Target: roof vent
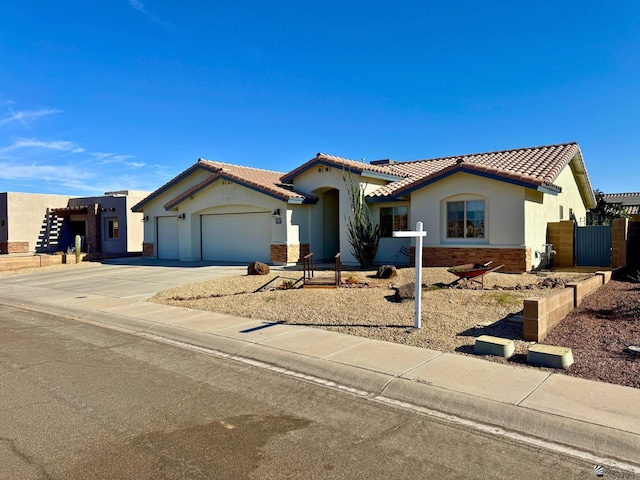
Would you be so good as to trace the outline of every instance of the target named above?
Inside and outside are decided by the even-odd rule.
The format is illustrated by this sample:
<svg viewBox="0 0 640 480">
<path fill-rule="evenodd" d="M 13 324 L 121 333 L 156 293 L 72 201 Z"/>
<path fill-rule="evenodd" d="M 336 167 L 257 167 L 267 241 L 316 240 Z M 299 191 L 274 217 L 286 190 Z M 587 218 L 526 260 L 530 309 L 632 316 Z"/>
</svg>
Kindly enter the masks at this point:
<svg viewBox="0 0 640 480">
<path fill-rule="evenodd" d="M 373 165 L 386 165 L 398 163 L 394 160 L 390 159 L 379 159 L 381 160 L 376 160 L 370 161 L 370 164 Z"/>
<path fill-rule="evenodd" d="M 464 158 L 461 157 L 456 160 L 456 164 L 461 164 L 465 162 Z"/>
</svg>

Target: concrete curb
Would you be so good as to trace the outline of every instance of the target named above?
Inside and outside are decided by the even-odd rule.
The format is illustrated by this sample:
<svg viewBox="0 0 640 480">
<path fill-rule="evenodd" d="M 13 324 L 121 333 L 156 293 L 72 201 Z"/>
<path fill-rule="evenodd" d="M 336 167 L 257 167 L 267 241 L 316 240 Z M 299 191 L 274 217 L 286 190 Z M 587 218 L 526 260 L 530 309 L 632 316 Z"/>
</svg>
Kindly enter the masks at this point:
<svg viewBox="0 0 640 480">
<path fill-rule="evenodd" d="M 391 381 L 380 396 L 461 417 L 466 419 L 499 427 L 552 442 L 559 443 L 599 455 L 637 464 L 640 450 L 640 436 L 626 432 L 515 405 L 507 404 L 402 378 L 397 378 Z"/>
</svg>

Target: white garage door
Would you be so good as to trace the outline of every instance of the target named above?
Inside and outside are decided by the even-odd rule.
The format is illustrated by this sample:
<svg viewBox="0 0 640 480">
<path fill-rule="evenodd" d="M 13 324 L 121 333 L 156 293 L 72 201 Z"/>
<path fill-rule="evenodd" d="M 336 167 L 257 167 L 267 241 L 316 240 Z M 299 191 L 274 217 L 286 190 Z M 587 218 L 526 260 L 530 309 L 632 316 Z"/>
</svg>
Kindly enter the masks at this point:
<svg viewBox="0 0 640 480">
<path fill-rule="evenodd" d="M 171 217 L 157 217 L 157 257 L 160 259 L 168 259 L 177 260 L 179 257 L 178 222 L 177 217 L 173 216 Z"/>
<path fill-rule="evenodd" d="M 266 263 L 270 261 L 271 223 L 271 217 L 269 213 L 244 213 L 236 214 L 201 215 L 202 247 L 202 259 L 212 261 L 239 262 L 245 263 L 255 261 L 261 261 Z"/>
</svg>

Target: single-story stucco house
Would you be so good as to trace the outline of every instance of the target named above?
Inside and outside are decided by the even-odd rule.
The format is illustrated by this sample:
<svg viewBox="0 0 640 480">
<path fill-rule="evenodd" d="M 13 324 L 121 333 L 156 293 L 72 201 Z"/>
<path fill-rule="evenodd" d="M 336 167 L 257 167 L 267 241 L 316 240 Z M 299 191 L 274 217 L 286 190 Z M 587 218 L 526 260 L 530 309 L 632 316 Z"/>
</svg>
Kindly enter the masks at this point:
<svg viewBox="0 0 640 480">
<path fill-rule="evenodd" d="M 103 195 L 91 197 L 77 197 L 62 195 L 12 192 L 0 192 L 0 253 L 5 254 L 47 253 L 64 252 L 75 246 L 75 236 L 80 234 L 82 241 L 82 251 L 91 255 L 99 255 L 114 256 L 141 252 L 143 236 L 142 215 L 132 211 L 132 207 L 150 194 L 144 191 L 123 190 L 119 191 L 107 192 Z"/>
<path fill-rule="evenodd" d="M 189 261 L 199 260 L 244 263 L 257 260 L 274 264 L 299 263 L 306 253 L 313 252 L 315 260 L 330 259 L 339 251 L 345 264 L 357 264 L 348 241 L 346 225 L 351 210 L 345 178 L 350 176 L 363 191 L 372 213 L 381 226 L 382 236 L 376 259 L 377 263 L 409 263 L 409 257 L 401 254 L 411 246 L 410 238 L 393 238 L 392 231 L 413 229 L 419 220 L 427 232 L 422 253 L 424 266 L 448 266 L 471 261 L 504 264 L 504 271 L 529 271 L 541 262 L 547 239 L 547 223 L 585 217 L 587 209 L 595 207 L 595 199 L 580 148 L 574 143 L 403 162 L 381 160 L 364 163 L 321 153 L 288 173 L 265 170 L 201 159 L 133 207 L 133 211 L 144 213 L 144 256 Z"/>
</svg>

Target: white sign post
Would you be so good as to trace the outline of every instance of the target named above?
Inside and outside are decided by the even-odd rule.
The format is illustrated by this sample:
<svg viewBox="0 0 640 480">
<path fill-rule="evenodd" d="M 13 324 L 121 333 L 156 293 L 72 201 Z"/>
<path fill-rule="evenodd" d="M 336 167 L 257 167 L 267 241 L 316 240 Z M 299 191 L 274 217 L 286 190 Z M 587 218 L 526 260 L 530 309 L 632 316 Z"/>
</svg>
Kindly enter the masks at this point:
<svg viewBox="0 0 640 480">
<path fill-rule="evenodd" d="M 421 328 L 421 301 L 422 279 L 422 260 L 423 238 L 426 236 L 427 232 L 423 230 L 423 226 L 422 222 L 416 222 L 416 231 L 393 231 L 393 237 L 416 237 L 415 258 L 415 318 L 414 325 L 416 329 Z"/>
</svg>

